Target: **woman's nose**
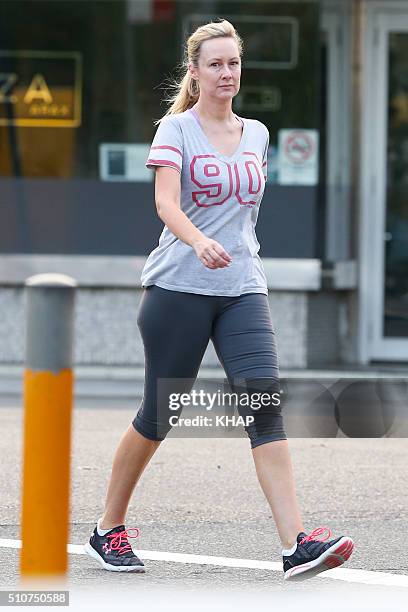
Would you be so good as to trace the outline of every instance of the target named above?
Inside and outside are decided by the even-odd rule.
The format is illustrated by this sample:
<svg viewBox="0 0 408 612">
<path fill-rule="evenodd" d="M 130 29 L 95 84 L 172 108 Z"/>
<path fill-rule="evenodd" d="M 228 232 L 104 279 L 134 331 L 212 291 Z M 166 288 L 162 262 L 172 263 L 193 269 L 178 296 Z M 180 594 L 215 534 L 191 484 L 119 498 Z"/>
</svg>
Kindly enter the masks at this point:
<svg viewBox="0 0 408 612">
<path fill-rule="evenodd" d="M 231 72 L 230 68 L 228 66 L 224 66 L 223 72 L 223 76 L 228 77 L 230 77 L 232 73 Z"/>
</svg>

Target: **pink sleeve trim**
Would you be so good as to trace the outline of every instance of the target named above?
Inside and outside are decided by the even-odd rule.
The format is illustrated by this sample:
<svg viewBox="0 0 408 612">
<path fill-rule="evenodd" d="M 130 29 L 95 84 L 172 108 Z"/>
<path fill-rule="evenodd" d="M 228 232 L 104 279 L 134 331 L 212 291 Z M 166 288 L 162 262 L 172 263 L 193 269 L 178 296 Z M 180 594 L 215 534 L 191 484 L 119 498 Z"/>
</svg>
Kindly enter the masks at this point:
<svg viewBox="0 0 408 612">
<path fill-rule="evenodd" d="M 160 149 L 170 150 L 177 153 L 182 157 L 182 152 L 178 149 L 175 147 L 168 145 L 160 145 L 156 146 L 152 146 L 151 149 L 151 150 Z"/>
<path fill-rule="evenodd" d="M 146 163 L 147 168 L 149 165 L 166 166 L 171 167 L 177 169 L 181 174 L 181 167 L 177 164 L 174 162 L 168 160 L 152 159 L 148 159 Z"/>
</svg>

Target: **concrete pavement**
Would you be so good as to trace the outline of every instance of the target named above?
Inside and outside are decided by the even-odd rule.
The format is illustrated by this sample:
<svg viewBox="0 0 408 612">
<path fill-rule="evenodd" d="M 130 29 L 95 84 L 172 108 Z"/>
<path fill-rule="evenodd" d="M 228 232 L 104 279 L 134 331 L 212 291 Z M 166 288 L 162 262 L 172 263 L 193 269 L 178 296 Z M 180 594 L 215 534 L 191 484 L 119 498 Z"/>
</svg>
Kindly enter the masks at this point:
<svg viewBox="0 0 408 612">
<path fill-rule="evenodd" d="M 144 473 L 131 501 L 126 527 L 137 526 L 142 530 L 134 549 L 280 562 L 280 544 L 270 510 L 258 483 L 248 442 L 244 439 L 168 439 L 161 446 Z M 408 554 L 404 543 L 408 514 L 408 491 L 406 487 L 406 468 L 408 460 L 408 446 L 406 438 L 359 439 L 341 438 L 289 438 L 296 484 L 305 529 L 309 532 L 318 526 L 329 525 L 334 535 L 349 534 L 357 546 L 344 568 L 408 577 Z M 358 582 L 321 577 L 299 584 L 283 583 L 281 572 L 258 569 L 236 568 L 155 560 L 146 561 L 147 572 L 143 575 L 125 575 L 106 572 L 85 555 L 70 554 L 69 585 L 72 589 L 133 592 L 158 593 L 163 590 L 240 592 L 253 593 L 255 598 L 269 592 L 289 593 L 294 592 L 340 593 L 351 598 L 363 590 L 369 599 L 383 593 L 397 597 L 400 592 L 406 597 L 407 589 L 375 584 L 368 586 Z M 81 544 L 85 542 L 102 510 L 114 452 L 120 437 L 138 409 L 139 401 L 134 399 L 77 399 L 73 421 L 72 478 L 70 544 Z M 0 520 L 0 539 L 20 539 L 19 525 L 22 423 L 23 413 L 18 399 L 3 397 L 0 407 L 0 446 L 2 458 Z M 18 548 L 0 547 L 0 589 L 18 588 Z M 44 529 L 44 547 L 47 535 Z"/>
</svg>

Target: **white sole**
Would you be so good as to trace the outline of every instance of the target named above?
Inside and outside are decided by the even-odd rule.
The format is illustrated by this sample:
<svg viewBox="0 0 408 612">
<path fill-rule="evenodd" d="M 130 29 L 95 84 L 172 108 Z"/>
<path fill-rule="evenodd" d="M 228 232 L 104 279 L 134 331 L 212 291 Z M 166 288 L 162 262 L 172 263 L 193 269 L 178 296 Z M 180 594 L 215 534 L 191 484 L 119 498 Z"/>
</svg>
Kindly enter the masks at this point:
<svg viewBox="0 0 408 612">
<path fill-rule="evenodd" d="M 292 568 L 288 570 L 284 573 L 284 580 L 296 579 L 301 580 L 306 580 L 322 572 L 332 569 L 341 565 L 350 557 L 354 548 L 354 544 L 351 538 L 344 536 L 335 544 L 324 552 L 318 559 Z"/>
<path fill-rule="evenodd" d="M 89 542 L 84 545 L 84 550 L 87 554 L 98 562 L 105 570 L 119 572 L 124 572 L 145 573 L 145 569 L 144 566 L 115 566 L 105 562 L 95 549 L 94 549 Z"/>
</svg>

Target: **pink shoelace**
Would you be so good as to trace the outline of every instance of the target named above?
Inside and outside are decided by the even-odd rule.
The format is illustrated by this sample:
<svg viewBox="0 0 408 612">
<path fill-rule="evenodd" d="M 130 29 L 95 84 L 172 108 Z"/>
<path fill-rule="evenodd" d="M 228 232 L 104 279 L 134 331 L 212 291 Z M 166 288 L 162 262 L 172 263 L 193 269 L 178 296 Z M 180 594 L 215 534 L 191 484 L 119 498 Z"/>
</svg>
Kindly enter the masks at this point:
<svg viewBox="0 0 408 612">
<path fill-rule="evenodd" d="M 318 541 L 323 542 L 330 538 L 331 534 L 331 530 L 327 527 L 318 527 L 300 541 L 300 544 L 303 544 L 304 542 L 313 541 Z M 318 536 L 322 535 L 325 531 L 328 531 L 328 535 L 324 538 L 323 539 L 318 537 Z"/>
<path fill-rule="evenodd" d="M 137 538 L 140 534 L 140 530 L 137 528 L 129 528 L 113 534 L 109 534 L 105 537 L 111 538 L 110 546 L 110 550 L 118 550 L 118 554 L 121 555 L 131 550 L 131 546 L 128 542 L 128 537 L 133 538 Z M 136 535 L 132 535 L 128 532 L 134 529 L 137 533 Z"/>
</svg>

